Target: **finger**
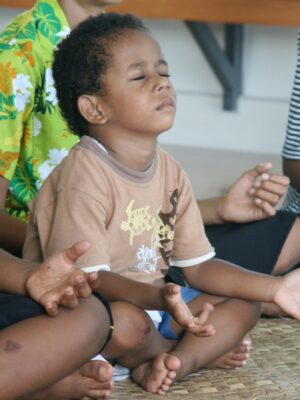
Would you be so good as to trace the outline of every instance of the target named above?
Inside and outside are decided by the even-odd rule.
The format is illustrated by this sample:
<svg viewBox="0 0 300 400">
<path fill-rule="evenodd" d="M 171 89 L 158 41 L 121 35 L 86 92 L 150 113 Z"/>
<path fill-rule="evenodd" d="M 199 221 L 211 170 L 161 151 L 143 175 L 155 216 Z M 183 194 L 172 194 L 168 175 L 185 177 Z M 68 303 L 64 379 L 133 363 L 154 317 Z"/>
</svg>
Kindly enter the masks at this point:
<svg viewBox="0 0 300 400">
<path fill-rule="evenodd" d="M 254 183 L 254 187 L 258 187 L 261 186 L 262 182 L 265 181 L 266 181 L 270 179 L 270 175 L 267 173 L 262 173 L 264 174 L 260 174 L 256 179 Z"/>
<path fill-rule="evenodd" d="M 176 284 L 172 283 L 167 283 L 165 286 L 165 287 L 167 294 L 171 295 L 178 294 L 180 291 L 180 286 Z"/>
<path fill-rule="evenodd" d="M 274 182 L 275 183 L 279 184 L 286 187 L 290 184 L 290 180 L 287 176 L 283 175 L 274 174 L 270 174 L 270 181 Z"/>
<path fill-rule="evenodd" d="M 210 303 L 204 303 L 203 308 L 203 309 L 199 314 L 197 319 L 199 324 L 203 324 L 202 325 L 206 324 L 207 321 L 214 308 Z"/>
<path fill-rule="evenodd" d="M 262 163 L 256 166 L 255 169 L 256 173 L 259 175 L 270 172 L 272 168 L 272 163 L 268 162 L 263 162 L 265 163 Z"/>
<path fill-rule="evenodd" d="M 243 175 L 247 176 L 252 179 L 255 180 L 261 175 L 265 173 L 269 173 L 269 172 L 272 168 L 272 164 L 268 162 L 266 162 L 258 165 L 249 170 L 246 171 Z"/>
<path fill-rule="evenodd" d="M 45 309 L 47 313 L 50 317 L 54 317 L 57 316 L 58 312 L 58 308 L 56 303 L 51 301 L 52 302 L 48 301 L 50 302 L 46 302 L 45 307 Z"/>
<path fill-rule="evenodd" d="M 212 325 L 206 325 L 202 326 L 202 332 L 200 329 L 197 335 L 198 336 L 206 337 L 214 335 L 216 331 L 215 327 Z"/>
<path fill-rule="evenodd" d="M 216 331 L 215 327 L 212 325 L 195 325 L 194 327 L 190 328 L 187 329 L 188 332 L 193 334 L 198 337 L 208 337 L 214 335 Z"/>
<path fill-rule="evenodd" d="M 79 275 L 75 276 L 74 281 L 75 281 L 74 288 L 76 291 L 78 296 L 84 298 L 84 297 L 88 297 L 91 293 L 91 288 L 87 280 L 87 277 L 80 271 L 81 272 Z"/>
<path fill-rule="evenodd" d="M 275 207 L 279 202 L 282 196 L 265 191 L 263 189 L 260 189 L 256 190 L 254 195 L 253 197 L 262 201 L 262 202 L 266 202 L 270 204 L 271 206 Z"/>
<path fill-rule="evenodd" d="M 260 199 L 256 198 L 254 201 L 257 206 L 261 208 L 264 213 L 269 216 L 274 216 L 276 213 L 276 209 L 269 203 Z"/>
<path fill-rule="evenodd" d="M 66 288 L 64 293 L 62 296 L 62 304 L 68 308 L 74 308 L 78 306 L 79 302 L 77 297 L 72 287 L 67 287 L 69 288 Z"/>
<path fill-rule="evenodd" d="M 98 272 L 91 272 L 93 273 L 88 273 L 86 276 L 86 278 L 90 287 L 93 289 L 99 287 L 101 281 L 101 277 L 100 279 Z"/>
<path fill-rule="evenodd" d="M 78 258 L 82 255 L 87 252 L 90 247 L 90 243 L 89 242 L 84 240 L 85 241 L 82 241 L 78 242 L 71 247 L 65 250 L 63 253 L 66 260 L 72 262 L 76 262 Z"/>
<path fill-rule="evenodd" d="M 261 189 L 268 192 L 281 196 L 286 193 L 287 186 L 280 183 L 275 182 L 270 179 L 269 180 L 263 181 L 256 181 L 253 186 L 257 189 Z"/>
</svg>

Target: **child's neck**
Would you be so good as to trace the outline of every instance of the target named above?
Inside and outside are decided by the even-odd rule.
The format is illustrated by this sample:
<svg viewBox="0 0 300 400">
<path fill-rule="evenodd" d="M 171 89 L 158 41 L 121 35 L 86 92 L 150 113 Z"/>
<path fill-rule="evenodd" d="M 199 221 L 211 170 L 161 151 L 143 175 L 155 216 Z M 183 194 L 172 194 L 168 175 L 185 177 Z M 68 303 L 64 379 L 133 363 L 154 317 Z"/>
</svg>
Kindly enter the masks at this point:
<svg viewBox="0 0 300 400">
<path fill-rule="evenodd" d="M 136 171 L 142 172 L 147 170 L 151 165 L 153 161 L 155 155 L 156 147 L 157 143 L 156 138 L 150 138 L 149 140 L 145 140 L 145 138 L 139 140 L 135 140 L 131 139 L 130 142 L 128 139 L 119 137 L 115 140 L 106 140 L 102 136 L 100 137 L 97 135 L 90 135 L 95 139 L 101 143 L 107 150 L 110 155 L 115 159 L 127 167 Z"/>
</svg>

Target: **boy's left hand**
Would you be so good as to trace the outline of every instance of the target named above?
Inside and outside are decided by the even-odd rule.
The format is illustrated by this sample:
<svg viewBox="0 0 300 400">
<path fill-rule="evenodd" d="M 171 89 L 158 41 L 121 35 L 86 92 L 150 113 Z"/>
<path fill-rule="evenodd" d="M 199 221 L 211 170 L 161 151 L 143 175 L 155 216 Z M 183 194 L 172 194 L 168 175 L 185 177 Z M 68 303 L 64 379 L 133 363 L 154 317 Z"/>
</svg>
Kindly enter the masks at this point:
<svg viewBox="0 0 300 400">
<path fill-rule="evenodd" d="M 202 337 L 210 336 L 215 333 L 215 329 L 213 325 L 207 323 L 208 319 L 214 308 L 212 304 L 206 303 L 204 304 L 202 309 L 198 316 L 194 316 L 191 312 L 188 306 L 184 301 L 181 296 L 180 286 L 172 283 L 168 283 L 162 288 L 163 292 L 163 296 L 165 304 L 165 309 L 172 317 L 179 326 L 186 331 L 195 335 L 195 336 Z"/>
<path fill-rule="evenodd" d="M 241 176 L 229 189 L 226 195 L 219 204 L 219 214 L 221 219 L 225 222 L 229 222 L 244 223 L 263 219 L 272 216 L 276 213 L 276 208 L 280 200 L 285 193 L 289 183 L 289 178 L 283 175 L 275 174 L 271 172 L 272 167 L 272 163 L 264 163 L 245 172 Z"/>
<path fill-rule="evenodd" d="M 47 259 L 38 267 L 30 273 L 25 285 L 28 295 L 36 301 L 44 306 L 49 316 L 56 316 L 58 312 L 58 306 L 63 305 L 69 308 L 75 308 L 79 303 L 79 298 L 84 298 L 89 296 L 95 286 L 98 279 L 98 273 L 94 272 L 90 274 L 86 274 L 75 266 L 76 260 L 88 250 L 91 245 L 86 241 L 82 241 L 74 245 L 70 248 Z"/>
</svg>

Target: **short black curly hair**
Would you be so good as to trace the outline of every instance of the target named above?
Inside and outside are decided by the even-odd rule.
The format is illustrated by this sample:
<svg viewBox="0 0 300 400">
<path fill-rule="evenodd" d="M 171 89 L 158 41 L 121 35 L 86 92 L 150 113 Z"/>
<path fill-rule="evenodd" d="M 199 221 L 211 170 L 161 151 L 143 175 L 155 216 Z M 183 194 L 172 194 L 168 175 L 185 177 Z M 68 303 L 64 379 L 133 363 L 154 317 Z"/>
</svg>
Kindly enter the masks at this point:
<svg viewBox="0 0 300 400">
<path fill-rule="evenodd" d="M 105 88 L 103 82 L 103 77 L 112 59 L 109 49 L 111 43 L 120 37 L 131 31 L 137 31 L 148 32 L 142 21 L 137 17 L 131 14 L 105 13 L 98 16 L 89 18 L 83 22 L 71 32 L 69 36 L 59 44 L 54 56 L 53 75 L 59 104 L 63 116 L 66 120 L 71 130 L 79 136 L 82 136 L 88 133 L 88 122 L 84 119 L 79 111 L 77 104 L 78 98 L 84 94 L 100 94 L 105 95 Z"/>
</svg>

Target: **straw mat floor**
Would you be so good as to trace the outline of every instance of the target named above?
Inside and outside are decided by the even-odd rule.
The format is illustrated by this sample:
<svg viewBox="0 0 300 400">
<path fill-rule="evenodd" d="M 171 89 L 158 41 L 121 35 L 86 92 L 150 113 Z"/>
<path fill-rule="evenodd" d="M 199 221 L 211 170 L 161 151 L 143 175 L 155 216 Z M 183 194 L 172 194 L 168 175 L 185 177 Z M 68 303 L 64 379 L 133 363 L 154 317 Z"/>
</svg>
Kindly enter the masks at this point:
<svg viewBox="0 0 300 400">
<path fill-rule="evenodd" d="M 246 367 L 232 371 L 225 370 L 203 371 L 192 375 L 172 387 L 166 398 L 175 399 L 224 400 L 281 400 L 285 399 L 292 400 L 300 400 L 300 324 L 292 320 L 262 319 L 251 333 L 253 347 L 251 358 Z M 148 394 L 129 380 L 116 384 L 111 400 L 128 399 L 157 399 L 162 397 Z"/>
</svg>

